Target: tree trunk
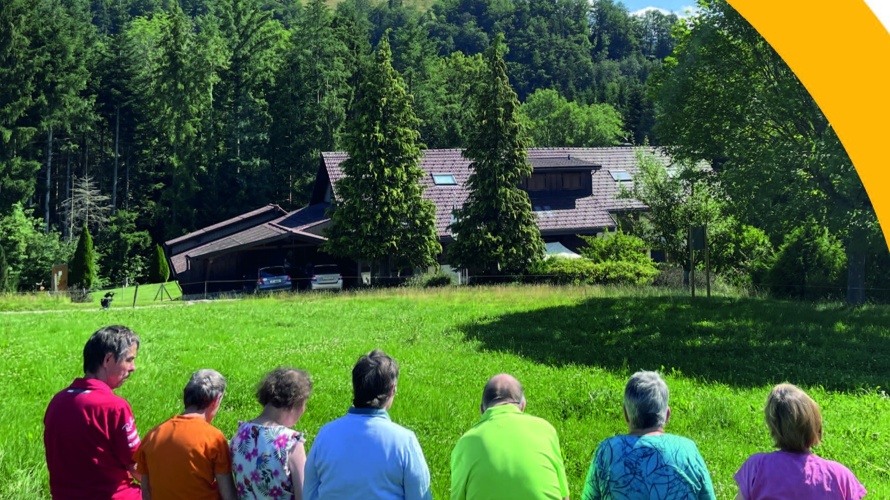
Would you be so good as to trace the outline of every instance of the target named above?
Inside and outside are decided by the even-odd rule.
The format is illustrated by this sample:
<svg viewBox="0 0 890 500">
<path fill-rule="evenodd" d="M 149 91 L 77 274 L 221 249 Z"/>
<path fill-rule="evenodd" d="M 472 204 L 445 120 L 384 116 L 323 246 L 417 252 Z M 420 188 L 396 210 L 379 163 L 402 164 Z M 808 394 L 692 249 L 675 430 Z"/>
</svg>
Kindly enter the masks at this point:
<svg viewBox="0 0 890 500">
<path fill-rule="evenodd" d="M 46 178 L 45 186 L 46 190 L 45 195 L 45 233 L 49 233 L 50 229 L 50 204 L 51 184 L 52 150 L 53 130 L 51 126 L 48 131 L 47 142 Z"/>
<path fill-rule="evenodd" d="M 113 215 L 116 213 L 117 201 L 118 165 L 119 167 L 119 135 L 120 113 L 120 108 L 119 105 L 116 109 L 116 118 L 114 146 L 114 164 L 113 169 L 111 214 Z"/>
<path fill-rule="evenodd" d="M 865 304 L 865 273 L 867 238 L 866 231 L 859 228 L 854 228 L 851 233 L 845 249 L 847 258 L 847 304 L 853 306 L 859 306 Z"/>
<path fill-rule="evenodd" d="M 69 149 L 66 155 L 66 169 L 65 192 L 65 198 L 68 202 L 67 214 L 68 224 L 65 225 L 66 229 L 66 241 L 70 241 L 73 233 L 72 216 L 72 209 L 70 197 L 71 189 L 71 154 Z"/>
</svg>

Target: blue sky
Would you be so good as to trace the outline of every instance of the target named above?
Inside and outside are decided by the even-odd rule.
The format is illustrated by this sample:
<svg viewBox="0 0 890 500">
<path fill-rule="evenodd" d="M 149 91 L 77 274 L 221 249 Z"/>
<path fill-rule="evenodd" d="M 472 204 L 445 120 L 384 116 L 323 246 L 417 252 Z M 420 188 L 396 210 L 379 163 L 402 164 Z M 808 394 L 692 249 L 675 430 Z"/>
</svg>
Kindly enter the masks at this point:
<svg viewBox="0 0 890 500">
<path fill-rule="evenodd" d="M 693 8 L 696 4 L 696 0 L 620 0 L 628 9 L 628 11 L 635 12 L 648 7 L 654 7 L 680 14 L 687 8 Z"/>
</svg>

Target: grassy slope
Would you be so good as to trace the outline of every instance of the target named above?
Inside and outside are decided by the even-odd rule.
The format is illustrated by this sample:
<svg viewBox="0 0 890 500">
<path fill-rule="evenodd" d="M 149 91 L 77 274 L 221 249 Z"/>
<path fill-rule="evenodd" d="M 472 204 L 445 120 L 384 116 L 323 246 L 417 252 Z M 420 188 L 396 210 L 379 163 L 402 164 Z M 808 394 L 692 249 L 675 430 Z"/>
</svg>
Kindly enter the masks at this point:
<svg viewBox="0 0 890 500">
<path fill-rule="evenodd" d="M 877 307 L 858 310 L 748 299 L 720 299 L 692 303 L 685 297 L 584 288 L 544 288 L 459 289 L 429 292 L 401 291 L 332 296 L 301 294 L 288 299 L 270 298 L 141 309 L 0 315 L 0 397 L 5 421 L 0 434 L 0 498 L 27 498 L 47 495 L 42 449 L 42 414 L 50 397 L 80 374 L 82 342 L 101 325 L 119 322 L 133 327 L 143 338 L 135 375 L 119 392 L 131 402 L 142 434 L 179 410 L 181 389 L 191 372 L 204 366 L 219 369 L 229 380 L 229 390 L 216 424 L 230 436 L 240 419 L 251 419 L 259 410 L 251 391 L 264 371 L 281 364 L 303 367 L 312 373 L 316 387 L 306 414 L 296 427 L 309 433 L 309 442 L 322 424 L 343 414 L 350 401 L 350 369 L 358 355 L 379 346 L 401 361 L 402 375 L 392 417 L 417 432 L 430 466 L 436 498 L 448 496 L 448 457 L 456 439 L 478 419 L 478 401 L 485 379 L 500 370 L 513 373 L 526 385 L 530 413 L 544 417 L 556 426 L 565 452 L 572 496 L 579 499 L 583 480 L 595 446 L 601 439 L 625 431 L 620 406 L 625 377 L 639 368 L 663 370 L 671 389 L 673 414 L 667 430 L 696 440 L 712 473 L 719 498 L 732 498 L 735 490 L 731 476 L 749 454 L 771 448 L 761 407 L 771 384 L 786 380 L 803 385 L 823 407 L 826 441 L 816 452 L 847 464 L 869 489 L 871 498 L 890 498 L 890 400 L 883 391 L 890 369 L 890 309 Z"/>
</svg>

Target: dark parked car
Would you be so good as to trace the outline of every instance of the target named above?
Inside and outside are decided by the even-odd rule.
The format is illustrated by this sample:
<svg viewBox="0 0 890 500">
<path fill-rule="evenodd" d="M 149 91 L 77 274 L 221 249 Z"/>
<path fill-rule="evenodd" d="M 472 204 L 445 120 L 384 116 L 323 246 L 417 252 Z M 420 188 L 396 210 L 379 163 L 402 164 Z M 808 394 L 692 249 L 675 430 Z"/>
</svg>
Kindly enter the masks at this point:
<svg viewBox="0 0 890 500">
<path fill-rule="evenodd" d="M 258 278 L 255 287 L 255 292 L 260 292 L 280 290 L 292 290 L 292 280 L 285 267 L 281 266 L 271 266 L 258 269 Z"/>
</svg>

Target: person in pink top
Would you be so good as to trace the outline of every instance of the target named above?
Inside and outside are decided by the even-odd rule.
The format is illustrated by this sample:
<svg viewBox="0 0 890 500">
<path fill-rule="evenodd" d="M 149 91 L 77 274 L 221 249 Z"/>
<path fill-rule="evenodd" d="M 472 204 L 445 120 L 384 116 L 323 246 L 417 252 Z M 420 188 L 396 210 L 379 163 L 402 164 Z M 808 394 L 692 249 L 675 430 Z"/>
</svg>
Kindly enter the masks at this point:
<svg viewBox="0 0 890 500">
<path fill-rule="evenodd" d="M 70 386 L 55 395 L 49 404 L 44 417 L 44 441 L 49 478 L 50 493 L 53 499 L 93 499 L 138 500 L 142 498 L 140 487 L 133 480 L 136 476 L 134 454 L 141 443 L 130 405 L 113 391 L 121 386 L 136 369 L 135 360 L 139 346 L 139 337 L 127 327 L 115 325 L 101 328 L 90 337 L 83 350 L 83 377 L 75 379 Z"/>
<path fill-rule="evenodd" d="M 811 452 L 811 448 L 822 440 L 822 419 L 819 407 L 804 391 L 791 384 L 781 384 L 774 387 L 768 396 L 765 411 L 766 422 L 778 451 L 751 455 L 734 476 L 739 488 L 738 500 L 859 500 L 867 494 L 866 490 L 851 471 L 840 463 L 821 458 Z"/>
</svg>

